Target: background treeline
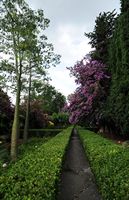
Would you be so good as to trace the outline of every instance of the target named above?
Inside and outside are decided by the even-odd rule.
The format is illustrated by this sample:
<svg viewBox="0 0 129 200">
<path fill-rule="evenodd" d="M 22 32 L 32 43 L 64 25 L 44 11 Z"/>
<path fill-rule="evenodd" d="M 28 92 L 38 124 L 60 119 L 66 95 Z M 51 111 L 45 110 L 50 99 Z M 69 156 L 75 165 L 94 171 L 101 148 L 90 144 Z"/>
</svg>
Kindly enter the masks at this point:
<svg viewBox="0 0 129 200">
<path fill-rule="evenodd" d="M 96 49 L 91 53 L 91 57 L 102 61 L 107 66 L 111 79 L 108 90 L 107 97 L 105 104 L 102 109 L 102 116 L 101 120 L 100 125 L 107 129 L 111 132 L 123 134 L 128 134 L 129 130 L 129 1 L 121 0 L 121 11 L 119 15 L 116 15 L 115 11 L 106 13 L 105 12 L 100 14 L 96 21 L 94 32 L 85 35 L 91 39 L 90 44 Z"/>
</svg>

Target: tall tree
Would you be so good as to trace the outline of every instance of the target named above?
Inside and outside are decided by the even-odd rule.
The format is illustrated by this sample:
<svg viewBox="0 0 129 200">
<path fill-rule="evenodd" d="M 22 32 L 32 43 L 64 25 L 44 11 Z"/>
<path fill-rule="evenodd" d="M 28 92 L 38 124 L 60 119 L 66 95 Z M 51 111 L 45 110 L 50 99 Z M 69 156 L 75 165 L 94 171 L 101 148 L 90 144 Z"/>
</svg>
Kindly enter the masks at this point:
<svg viewBox="0 0 129 200">
<path fill-rule="evenodd" d="M 1 11 L 0 9 L 1 15 L 1 25 L 0 23 L 1 29 L 1 38 L 3 46 L 4 53 L 8 54 L 10 53 L 12 57 L 11 57 L 13 61 L 12 62 L 9 67 L 7 59 L 5 62 L 2 62 L 2 66 L 8 67 L 6 71 L 10 72 L 11 70 L 15 73 L 14 77 L 16 80 L 16 85 L 17 89 L 16 94 L 16 103 L 12 130 L 11 147 L 11 156 L 14 161 L 16 158 L 16 153 L 17 137 L 19 130 L 19 108 L 20 98 L 21 84 L 22 66 L 23 56 L 23 52 L 21 48 L 21 45 L 23 37 L 21 37 L 22 27 L 23 24 L 24 26 L 23 19 L 23 15 L 24 5 L 25 7 L 27 6 L 24 1 L 15 2 L 17 1 L 12 2 L 8 0 L 4 0 L 6 1 L 1 1 Z M 21 12 L 22 9 L 22 14 Z"/>
<path fill-rule="evenodd" d="M 14 84 L 16 91 L 16 101 L 14 117 L 13 125 L 12 129 L 11 148 L 11 154 L 12 160 L 16 160 L 17 148 L 17 140 L 19 132 L 19 109 L 20 99 L 22 84 L 22 76 L 24 73 L 26 68 L 28 68 L 28 64 L 27 66 L 24 59 L 25 58 L 26 52 L 27 46 L 26 48 L 27 43 L 26 43 L 28 35 L 39 31 L 38 28 L 44 29 L 44 26 L 48 26 L 49 20 L 44 18 L 44 15 L 42 10 L 37 10 L 39 11 L 35 12 L 29 8 L 29 7 L 25 2 L 24 0 L 16 0 L 12 1 L 8 0 L 4 0 L 0 2 L 0 12 L 1 14 L 0 19 L 0 30 L 1 48 L 3 52 L 3 53 L 7 55 L 5 60 L 2 60 L 1 65 L 1 70 L 6 78 L 10 77 Z M 7 76 L 10 75 L 11 73 L 11 76 Z"/>
<path fill-rule="evenodd" d="M 55 54 L 54 51 L 53 45 L 48 43 L 47 41 L 47 37 L 43 35 L 41 37 L 40 35 L 40 40 L 37 42 L 37 46 L 31 47 L 31 60 L 29 57 L 29 73 L 28 93 L 27 102 L 26 117 L 24 131 L 24 142 L 28 141 L 27 140 L 29 124 L 29 112 L 31 95 L 31 85 L 33 84 L 33 80 L 35 84 L 38 80 L 38 84 L 40 80 L 43 80 L 39 83 L 43 82 L 48 79 L 46 75 L 47 75 L 46 69 L 47 69 L 52 66 L 56 66 L 60 61 L 60 55 Z M 40 88 L 42 86 L 40 83 Z M 29 40 L 30 42 L 30 38 L 29 36 Z M 40 90 L 41 92 L 41 89 Z"/>
<path fill-rule="evenodd" d="M 95 49 L 91 52 L 91 57 L 96 60 L 102 61 L 103 63 L 107 63 L 108 57 L 108 49 L 110 41 L 110 39 L 112 36 L 114 30 L 116 18 L 116 14 L 114 9 L 112 12 L 104 12 L 99 14 L 99 15 L 96 19 L 95 24 L 94 31 L 89 33 L 85 33 L 85 36 L 89 38 L 90 40 L 89 44 L 91 44 L 91 47 Z"/>
<path fill-rule="evenodd" d="M 108 98 L 107 104 L 106 111 L 107 118 L 111 119 L 115 125 L 116 132 L 119 132 L 123 134 L 127 134 L 129 130 L 129 122 L 128 124 L 129 116 L 128 110 L 129 108 L 129 101 L 128 103 L 129 96 L 129 92 L 128 88 L 129 82 L 129 30 L 129 2 L 124 0 L 121 0 L 121 12 L 117 20 L 117 23 L 115 27 L 115 31 L 113 37 L 110 47 L 109 64 L 110 69 L 112 76 L 112 78 L 110 90 L 110 94 Z"/>
<path fill-rule="evenodd" d="M 43 83 L 38 81 L 33 83 L 34 85 L 32 86 L 34 89 L 32 93 L 32 99 L 38 99 L 42 101 L 43 109 L 46 113 L 50 114 L 50 115 L 55 112 L 56 113 L 60 112 L 61 110 L 64 106 L 66 102 L 66 100 L 65 96 L 58 91 L 57 91 L 55 87 L 54 87 L 48 83 Z"/>
</svg>

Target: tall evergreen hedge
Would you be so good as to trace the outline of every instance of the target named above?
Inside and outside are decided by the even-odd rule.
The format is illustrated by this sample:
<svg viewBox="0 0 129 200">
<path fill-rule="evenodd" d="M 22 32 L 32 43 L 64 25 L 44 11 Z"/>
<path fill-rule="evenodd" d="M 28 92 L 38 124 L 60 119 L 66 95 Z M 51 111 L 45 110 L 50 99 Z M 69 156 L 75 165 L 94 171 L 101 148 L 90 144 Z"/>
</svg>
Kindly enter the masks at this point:
<svg viewBox="0 0 129 200">
<path fill-rule="evenodd" d="M 121 12 L 117 20 L 117 21 L 113 37 L 111 41 L 109 52 L 109 68 L 111 73 L 112 79 L 110 89 L 110 93 L 108 97 L 106 109 L 106 114 L 108 118 L 114 122 L 116 126 L 120 133 L 125 134 L 129 133 L 129 0 L 121 0 Z"/>
</svg>

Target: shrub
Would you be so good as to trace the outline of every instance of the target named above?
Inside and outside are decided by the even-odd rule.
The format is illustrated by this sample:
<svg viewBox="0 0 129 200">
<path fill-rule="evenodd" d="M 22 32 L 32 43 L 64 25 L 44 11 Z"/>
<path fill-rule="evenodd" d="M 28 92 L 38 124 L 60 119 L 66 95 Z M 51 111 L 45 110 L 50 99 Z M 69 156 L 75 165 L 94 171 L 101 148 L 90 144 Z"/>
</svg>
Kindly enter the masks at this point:
<svg viewBox="0 0 129 200">
<path fill-rule="evenodd" d="M 129 171 L 128 173 L 129 167 L 129 149 L 113 143 L 113 142 L 106 139 L 92 132 L 84 130 L 79 130 L 81 139 L 82 139 L 84 147 L 89 159 L 91 166 L 92 169 L 95 175 L 97 183 L 99 187 L 101 193 L 104 200 L 119 200 L 123 199 L 124 200 L 128 200 L 129 198 Z"/>
<path fill-rule="evenodd" d="M 56 126 L 65 126 L 69 124 L 69 117 L 68 113 L 62 112 L 60 113 L 53 113 L 51 117 L 52 119 L 52 120 Z"/>
<path fill-rule="evenodd" d="M 72 127 L 69 128 L 63 131 L 53 138 L 49 140 L 49 141 L 42 145 L 34 151 L 25 154 L 23 158 L 18 161 L 10 167 L 7 173 L 0 177 L 0 198 L 4 200 L 9 200 L 7 199 L 13 200 L 17 199 L 18 200 L 54 200 L 56 195 L 56 190 L 55 185 L 59 178 L 61 168 L 62 160 L 65 150 L 66 147 L 68 143 L 72 128 Z"/>
</svg>

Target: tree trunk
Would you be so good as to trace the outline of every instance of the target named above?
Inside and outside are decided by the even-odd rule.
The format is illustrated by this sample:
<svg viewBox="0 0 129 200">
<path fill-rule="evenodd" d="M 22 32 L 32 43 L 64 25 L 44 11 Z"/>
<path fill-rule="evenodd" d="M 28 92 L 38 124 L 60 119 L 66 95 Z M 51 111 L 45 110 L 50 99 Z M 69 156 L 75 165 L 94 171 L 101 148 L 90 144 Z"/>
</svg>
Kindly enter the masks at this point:
<svg viewBox="0 0 129 200">
<path fill-rule="evenodd" d="M 13 124 L 12 128 L 11 141 L 11 157 L 12 161 L 15 161 L 17 157 L 17 142 L 19 134 L 19 108 L 20 100 L 21 84 L 21 75 L 19 75 L 17 82 L 17 86 L 16 101 L 15 110 Z"/>
<path fill-rule="evenodd" d="M 18 52 L 17 52 L 15 47 L 16 47 L 15 37 L 13 37 L 14 39 L 14 44 L 15 60 L 16 70 L 17 82 L 16 89 L 17 87 L 16 98 L 16 102 L 14 116 L 13 124 L 12 128 L 11 139 L 11 160 L 14 161 L 16 160 L 17 156 L 17 141 L 19 137 L 19 109 L 20 101 L 21 87 L 21 83 L 22 67 L 22 60 L 23 59 L 19 58 L 19 65 L 20 65 L 18 68 Z"/>
<path fill-rule="evenodd" d="M 27 103 L 26 116 L 24 130 L 24 136 L 23 137 L 24 143 L 26 143 L 28 138 L 28 133 L 29 123 L 29 119 L 30 105 L 30 98 L 31 84 L 31 62 L 29 68 L 30 66 L 30 70 L 29 81 L 28 96 Z"/>
</svg>

